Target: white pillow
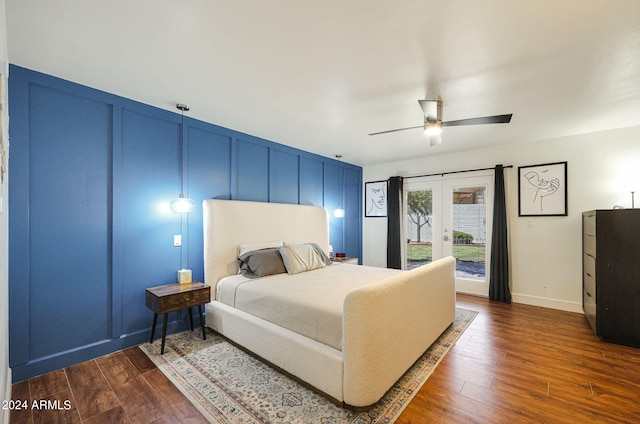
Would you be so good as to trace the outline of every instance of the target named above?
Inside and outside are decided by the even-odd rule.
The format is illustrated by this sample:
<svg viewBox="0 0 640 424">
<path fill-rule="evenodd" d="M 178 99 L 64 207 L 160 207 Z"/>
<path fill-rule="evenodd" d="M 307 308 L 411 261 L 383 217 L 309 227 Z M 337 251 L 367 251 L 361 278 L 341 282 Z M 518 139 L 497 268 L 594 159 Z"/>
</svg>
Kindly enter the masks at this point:
<svg viewBox="0 0 640 424">
<path fill-rule="evenodd" d="M 325 267 L 325 263 L 314 247 L 309 244 L 291 244 L 280 247 L 279 251 L 288 274 L 295 274 L 316 269 Z"/>
<path fill-rule="evenodd" d="M 329 257 L 319 245 L 320 244 L 314 243 L 289 243 L 285 242 L 284 244 L 285 246 L 289 245 L 304 244 L 312 246 L 316 251 L 316 252 L 326 265 L 332 265 L 333 263 Z"/>
<path fill-rule="evenodd" d="M 238 257 L 250 251 L 259 250 L 267 248 L 278 248 L 284 245 L 283 241 L 278 241 L 265 242 L 253 243 L 243 243 L 238 246 Z"/>
</svg>

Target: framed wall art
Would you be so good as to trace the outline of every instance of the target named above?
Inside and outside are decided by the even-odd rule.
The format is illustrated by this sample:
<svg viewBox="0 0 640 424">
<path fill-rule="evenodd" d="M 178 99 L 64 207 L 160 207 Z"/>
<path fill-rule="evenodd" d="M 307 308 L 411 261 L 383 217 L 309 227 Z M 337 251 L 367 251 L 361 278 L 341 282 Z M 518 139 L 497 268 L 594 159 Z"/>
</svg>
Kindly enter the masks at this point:
<svg viewBox="0 0 640 424">
<path fill-rule="evenodd" d="M 367 182 L 365 184 L 365 217 L 387 217 L 387 180 L 383 181 Z"/>
<path fill-rule="evenodd" d="M 552 163 L 518 167 L 519 216 L 567 216 L 567 161 Z"/>
</svg>

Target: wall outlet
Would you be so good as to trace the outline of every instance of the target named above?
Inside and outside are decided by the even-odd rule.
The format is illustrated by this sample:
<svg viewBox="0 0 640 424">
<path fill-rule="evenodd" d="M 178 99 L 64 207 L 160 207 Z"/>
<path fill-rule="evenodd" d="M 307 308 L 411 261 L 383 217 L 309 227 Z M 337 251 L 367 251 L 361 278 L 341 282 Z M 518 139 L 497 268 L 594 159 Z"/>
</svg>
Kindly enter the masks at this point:
<svg viewBox="0 0 640 424">
<path fill-rule="evenodd" d="M 174 239 L 173 243 L 174 247 L 180 247 L 182 244 L 181 235 L 174 235 Z"/>
</svg>

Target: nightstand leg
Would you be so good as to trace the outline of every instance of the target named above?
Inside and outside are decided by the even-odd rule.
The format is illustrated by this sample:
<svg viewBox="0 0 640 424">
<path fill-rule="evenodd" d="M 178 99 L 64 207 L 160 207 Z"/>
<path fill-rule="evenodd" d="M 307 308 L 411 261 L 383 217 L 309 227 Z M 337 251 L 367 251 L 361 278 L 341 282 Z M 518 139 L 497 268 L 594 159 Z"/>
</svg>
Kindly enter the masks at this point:
<svg viewBox="0 0 640 424">
<path fill-rule="evenodd" d="M 162 338 L 161 351 L 161 355 L 164 354 L 165 342 L 167 326 L 168 318 L 168 313 L 165 313 L 164 316 L 163 327 Z"/>
<path fill-rule="evenodd" d="M 150 344 L 153 342 L 155 333 L 155 330 L 157 322 L 157 313 L 154 313 L 153 323 L 152 326 L 150 340 Z"/>
<path fill-rule="evenodd" d="M 198 305 L 198 309 L 201 327 L 202 332 L 203 340 L 206 340 L 206 334 L 205 330 L 204 319 L 202 309 L 202 305 Z"/>
<path fill-rule="evenodd" d="M 194 328 L 193 324 L 193 320 L 191 307 L 189 307 L 188 309 L 190 324 L 190 328 L 192 332 Z"/>
</svg>

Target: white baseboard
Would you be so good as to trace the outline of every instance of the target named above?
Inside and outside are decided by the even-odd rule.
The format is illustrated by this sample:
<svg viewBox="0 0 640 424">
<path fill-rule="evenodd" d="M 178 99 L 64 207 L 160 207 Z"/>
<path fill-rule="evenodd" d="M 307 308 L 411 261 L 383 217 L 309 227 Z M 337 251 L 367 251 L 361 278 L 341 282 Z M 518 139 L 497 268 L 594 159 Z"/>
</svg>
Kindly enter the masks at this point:
<svg viewBox="0 0 640 424">
<path fill-rule="evenodd" d="M 579 313 L 584 313 L 582 309 L 582 302 L 572 302 L 550 298 L 512 293 L 512 300 L 514 303 L 518 303 L 549 308 Z"/>
</svg>

